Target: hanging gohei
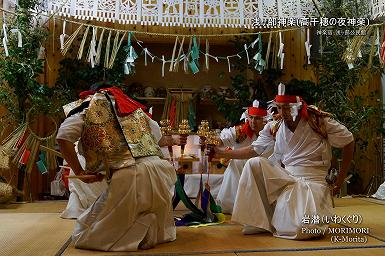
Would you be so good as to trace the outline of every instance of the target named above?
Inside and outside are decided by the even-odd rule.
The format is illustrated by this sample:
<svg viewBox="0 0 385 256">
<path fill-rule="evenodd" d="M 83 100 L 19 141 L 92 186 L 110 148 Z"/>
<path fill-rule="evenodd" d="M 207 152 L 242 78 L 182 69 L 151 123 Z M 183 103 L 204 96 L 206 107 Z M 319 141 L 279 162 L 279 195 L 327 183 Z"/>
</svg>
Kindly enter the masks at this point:
<svg viewBox="0 0 385 256">
<path fill-rule="evenodd" d="M 124 74 L 128 75 L 133 74 L 135 73 L 135 69 L 134 71 L 135 65 L 135 61 L 138 57 L 138 56 L 135 51 L 135 50 L 131 44 L 131 40 L 132 32 L 129 32 L 128 35 L 128 43 L 126 48 L 125 49 L 126 53 L 127 51 L 127 56 L 124 63 Z"/>
<path fill-rule="evenodd" d="M 254 67 L 261 75 L 265 67 L 266 62 L 262 58 L 262 37 L 260 32 L 258 35 L 258 37 L 252 44 L 252 48 L 254 48 L 254 44 L 258 42 L 258 51 L 253 58 L 255 61 L 255 65 Z"/>
<path fill-rule="evenodd" d="M 191 61 L 189 62 L 189 66 L 191 70 L 192 73 L 195 74 L 199 72 L 199 66 L 198 68 L 199 63 L 198 58 L 199 60 L 199 45 L 198 45 L 196 37 L 194 36 L 192 39 L 191 56 Z"/>
<path fill-rule="evenodd" d="M 308 27 L 306 30 L 307 38 L 307 40 L 305 42 L 305 47 L 307 58 L 307 64 L 310 65 L 311 63 L 310 59 L 311 55 L 311 49 L 312 45 L 310 43 L 310 31 Z"/>
<path fill-rule="evenodd" d="M 284 69 L 283 68 L 285 53 L 283 52 L 284 48 L 284 45 L 282 37 L 282 33 L 280 31 L 279 33 L 279 49 L 277 55 L 280 60 L 280 69 Z"/>
</svg>

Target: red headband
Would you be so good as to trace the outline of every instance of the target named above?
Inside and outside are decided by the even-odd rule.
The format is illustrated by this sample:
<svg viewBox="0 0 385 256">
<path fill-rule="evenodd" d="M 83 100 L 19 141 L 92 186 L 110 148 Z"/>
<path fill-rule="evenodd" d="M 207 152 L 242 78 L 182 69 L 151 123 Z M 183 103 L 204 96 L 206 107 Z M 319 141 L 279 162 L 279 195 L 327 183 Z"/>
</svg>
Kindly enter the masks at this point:
<svg viewBox="0 0 385 256">
<path fill-rule="evenodd" d="M 286 104 L 302 102 L 301 115 L 303 117 L 306 119 L 308 118 L 307 108 L 307 104 L 306 103 L 300 96 L 286 95 L 276 95 L 275 99 L 273 100 L 277 103 L 282 103 Z M 298 100 L 300 101 L 297 101 Z"/>
<path fill-rule="evenodd" d="M 267 110 L 261 108 L 253 107 L 249 107 L 248 110 L 248 115 L 257 116 L 266 116 L 267 114 Z"/>
<path fill-rule="evenodd" d="M 276 95 L 275 99 L 273 100 L 277 103 L 296 103 L 302 101 L 302 98 L 298 96 L 290 95 Z M 296 100 L 299 99 L 299 101 Z"/>
</svg>

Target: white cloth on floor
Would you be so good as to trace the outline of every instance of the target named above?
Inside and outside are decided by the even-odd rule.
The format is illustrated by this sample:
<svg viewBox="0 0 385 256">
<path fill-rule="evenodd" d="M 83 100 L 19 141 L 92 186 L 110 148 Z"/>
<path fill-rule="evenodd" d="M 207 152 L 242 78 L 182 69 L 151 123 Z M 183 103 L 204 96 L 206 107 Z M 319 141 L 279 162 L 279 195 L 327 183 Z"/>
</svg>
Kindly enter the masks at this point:
<svg viewBox="0 0 385 256">
<path fill-rule="evenodd" d="M 385 182 L 381 184 L 375 194 L 372 195 L 372 197 L 379 199 L 385 200 Z"/>
<path fill-rule="evenodd" d="M 239 223 L 268 230 L 278 237 L 292 239 L 306 239 L 319 235 L 313 233 L 303 232 L 303 228 L 324 230 L 328 225 L 321 221 L 307 224 L 304 220 L 307 216 L 316 218 L 331 215 L 333 211 L 331 203 L 330 192 L 325 180 L 331 159 L 331 145 L 341 147 L 353 142 L 353 136 L 344 126 L 329 118 L 324 118 L 328 137 L 327 141 L 312 130 L 306 121 L 301 119 L 293 134 L 283 123 L 278 130 L 273 156 L 279 161 L 286 165 L 286 169 L 274 164 L 269 160 L 259 157 L 250 159 L 246 164 L 241 175 L 233 212 L 232 220 Z"/>
<path fill-rule="evenodd" d="M 218 193 L 217 200 L 218 204 L 221 206 L 223 214 L 224 213 L 232 214 L 234 203 L 239 181 L 242 171 L 247 159 L 231 159 L 229 164 L 225 171 L 222 184 Z M 236 136 L 234 126 L 228 129 L 224 129 L 221 133 L 221 139 L 225 146 L 231 147 L 235 149 L 246 147 L 252 145 L 254 150 L 259 154 L 262 154 L 267 157 L 270 155 L 272 150 L 274 146 L 274 141 L 270 132 L 270 129 L 272 122 L 270 122 L 264 126 L 264 129 L 259 132 L 259 137 L 254 134 L 252 138 L 247 137 L 244 141 L 240 143 L 236 143 Z"/>
<path fill-rule="evenodd" d="M 78 179 L 68 179 L 68 183 L 70 195 L 68 201 L 66 208 L 60 215 L 61 218 L 70 219 L 75 219 L 79 217 L 87 208 L 91 206 L 100 195 L 104 191 L 107 189 L 107 184 L 105 180 L 99 182 L 89 183 L 85 183 Z M 81 165 L 84 170 L 85 166 L 85 161 L 84 157 L 78 154 L 78 158 Z M 75 174 L 71 168 L 70 172 L 70 176 L 74 176 Z M 75 148 L 77 152 L 77 142 Z M 66 165 L 66 161 L 64 161 L 63 165 Z"/>
<path fill-rule="evenodd" d="M 69 188 L 70 194 L 66 208 L 62 213 L 60 217 L 68 219 L 75 219 L 79 217 L 85 210 L 91 206 L 100 195 L 103 192 L 107 189 L 107 184 L 105 180 L 99 182 L 89 183 L 85 183 L 78 179 L 69 179 Z M 70 169 L 70 175 L 73 176 L 76 174 Z"/>
<path fill-rule="evenodd" d="M 200 182 L 200 174 L 186 174 L 185 177 L 184 189 L 188 197 L 192 198 L 196 198 L 198 194 L 199 190 Z M 209 181 L 210 191 L 212 195 L 214 198 L 217 196 L 223 180 L 223 174 L 210 174 L 209 177 Z M 208 176 L 207 174 L 202 174 L 202 178 L 203 184 L 205 184 L 207 180 Z"/>
</svg>

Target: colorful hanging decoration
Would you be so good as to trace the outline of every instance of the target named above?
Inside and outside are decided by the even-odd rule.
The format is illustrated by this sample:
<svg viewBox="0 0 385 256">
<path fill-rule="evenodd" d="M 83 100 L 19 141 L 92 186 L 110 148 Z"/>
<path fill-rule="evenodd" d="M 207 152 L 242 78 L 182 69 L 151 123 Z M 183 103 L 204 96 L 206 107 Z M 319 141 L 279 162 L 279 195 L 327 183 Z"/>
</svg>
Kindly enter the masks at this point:
<svg viewBox="0 0 385 256">
<path fill-rule="evenodd" d="M 132 32 L 129 32 L 128 35 L 128 41 L 126 49 L 125 48 L 127 55 L 124 65 L 124 72 L 127 76 L 128 75 L 135 73 L 135 69 L 134 71 L 135 65 L 135 61 L 138 57 L 137 53 L 136 53 L 134 48 L 131 43 Z"/>
<path fill-rule="evenodd" d="M 199 62 L 198 64 L 199 54 L 199 45 L 198 45 L 196 37 L 192 37 L 191 57 L 191 61 L 189 62 L 189 66 L 191 70 L 192 73 L 195 74 L 199 72 L 199 67 L 198 69 Z"/>
<path fill-rule="evenodd" d="M 265 60 L 262 59 L 262 40 L 261 33 L 259 33 L 258 36 L 257 40 L 258 42 L 258 51 L 256 55 L 252 58 L 254 59 L 256 64 L 255 65 L 254 67 L 261 75 L 265 67 Z M 253 48 L 253 45 L 252 46 Z"/>
<path fill-rule="evenodd" d="M 46 157 L 46 153 L 42 151 L 41 151 L 39 155 L 39 161 L 36 162 L 37 167 L 40 173 L 43 174 L 47 174 L 48 172 L 47 168 L 46 165 L 47 167 Z"/>
</svg>

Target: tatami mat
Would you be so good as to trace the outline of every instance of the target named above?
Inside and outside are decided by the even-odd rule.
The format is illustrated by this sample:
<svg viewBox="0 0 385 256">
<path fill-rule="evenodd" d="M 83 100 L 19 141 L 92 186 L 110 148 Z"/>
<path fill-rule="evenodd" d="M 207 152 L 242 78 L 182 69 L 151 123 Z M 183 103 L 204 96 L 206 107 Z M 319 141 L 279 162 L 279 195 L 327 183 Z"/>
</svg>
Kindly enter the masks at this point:
<svg viewBox="0 0 385 256">
<path fill-rule="evenodd" d="M 4 211 L 0 209 L 0 255 L 10 255 L 14 256 L 23 255 L 55 255 L 65 243 L 72 233 L 74 221 L 61 219 L 57 213 L 1 213 Z"/>
<path fill-rule="evenodd" d="M 14 212 L 21 213 L 61 213 L 66 207 L 68 201 L 66 200 L 54 200 L 50 201 L 37 201 L 30 203 L 18 203 L 4 204 L 0 204 L 0 213 L 10 213 Z"/>
<path fill-rule="evenodd" d="M 272 251 L 266 252 L 261 252 L 239 253 L 235 254 L 238 256 L 310 256 L 308 255 L 315 256 L 323 256 L 327 255 L 334 256 L 385 256 L 385 248 L 359 248 L 361 249 L 352 248 L 353 249 L 337 250 L 320 250 L 314 251 L 316 250 L 308 251 L 290 251 L 270 252 Z"/>
<path fill-rule="evenodd" d="M 377 199 L 378 198 L 366 197 L 359 197 L 361 198 L 357 198 L 357 199 L 365 201 L 374 203 L 379 204 L 385 205 L 385 200 Z"/>
<path fill-rule="evenodd" d="M 359 214 L 362 218 L 362 223 L 358 224 L 352 224 L 345 223 L 344 226 L 355 227 L 362 227 L 370 229 L 370 235 L 376 238 L 385 242 L 385 205 L 379 204 L 358 198 L 353 198 L 351 199 L 338 199 L 336 203 L 336 214 L 341 217 L 345 216 L 345 217 Z"/>
<path fill-rule="evenodd" d="M 69 239 L 74 226 L 74 221 L 61 219 L 58 214 L 65 208 L 66 201 L 51 201 L 39 202 L 0 209 L 0 255 L 54 255 L 59 252 L 63 255 L 77 256 L 88 255 L 199 255 L 230 256 L 241 255 L 245 256 L 258 255 L 274 256 L 309 255 L 322 256 L 320 255 L 355 256 L 385 255 L 385 206 L 370 201 L 357 198 L 349 199 L 336 199 L 336 214 L 339 216 L 355 214 L 360 214 L 364 222 L 358 225 L 345 225 L 353 227 L 366 227 L 370 229 L 367 243 L 345 243 L 335 244 L 330 241 L 331 233 L 321 239 L 305 241 L 297 241 L 274 238 L 271 234 L 245 235 L 241 233 L 242 226 L 227 222 L 222 225 L 196 228 L 182 227 L 177 227 L 177 241 L 159 245 L 152 249 L 132 253 L 126 252 L 121 253 L 103 252 L 75 249 Z M 176 211 L 176 215 L 183 213 L 182 209 Z"/>
<path fill-rule="evenodd" d="M 255 235 L 242 235 L 240 225 L 218 225 L 216 226 L 196 228 L 182 227 L 177 227 L 177 237 L 176 241 L 159 245 L 152 249 L 143 251 L 136 252 L 135 254 L 145 254 L 160 255 L 170 253 L 178 255 L 187 254 L 229 253 L 234 252 L 241 253 L 251 251 L 270 251 L 278 249 L 283 250 L 313 249 L 340 248 L 348 246 L 361 246 L 361 244 L 354 243 L 334 244 L 330 241 L 331 235 L 328 235 L 322 239 L 307 241 L 298 241 L 274 238 L 271 234 L 267 233 Z M 98 255 L 105 255 L 105 253 L 93 252 L 89 251 L 90 254 L 86 254 L 84 250 L 75 249 L 72 243 L 63 255 L 91 255 L 91 253 Z M 363 246 L 384 246 L 385 252 L 385 243 L 374 238 L 368 237 L 368 241 Z M 114 253 L 113 255 L 124 255 Z"/>
</svg>

